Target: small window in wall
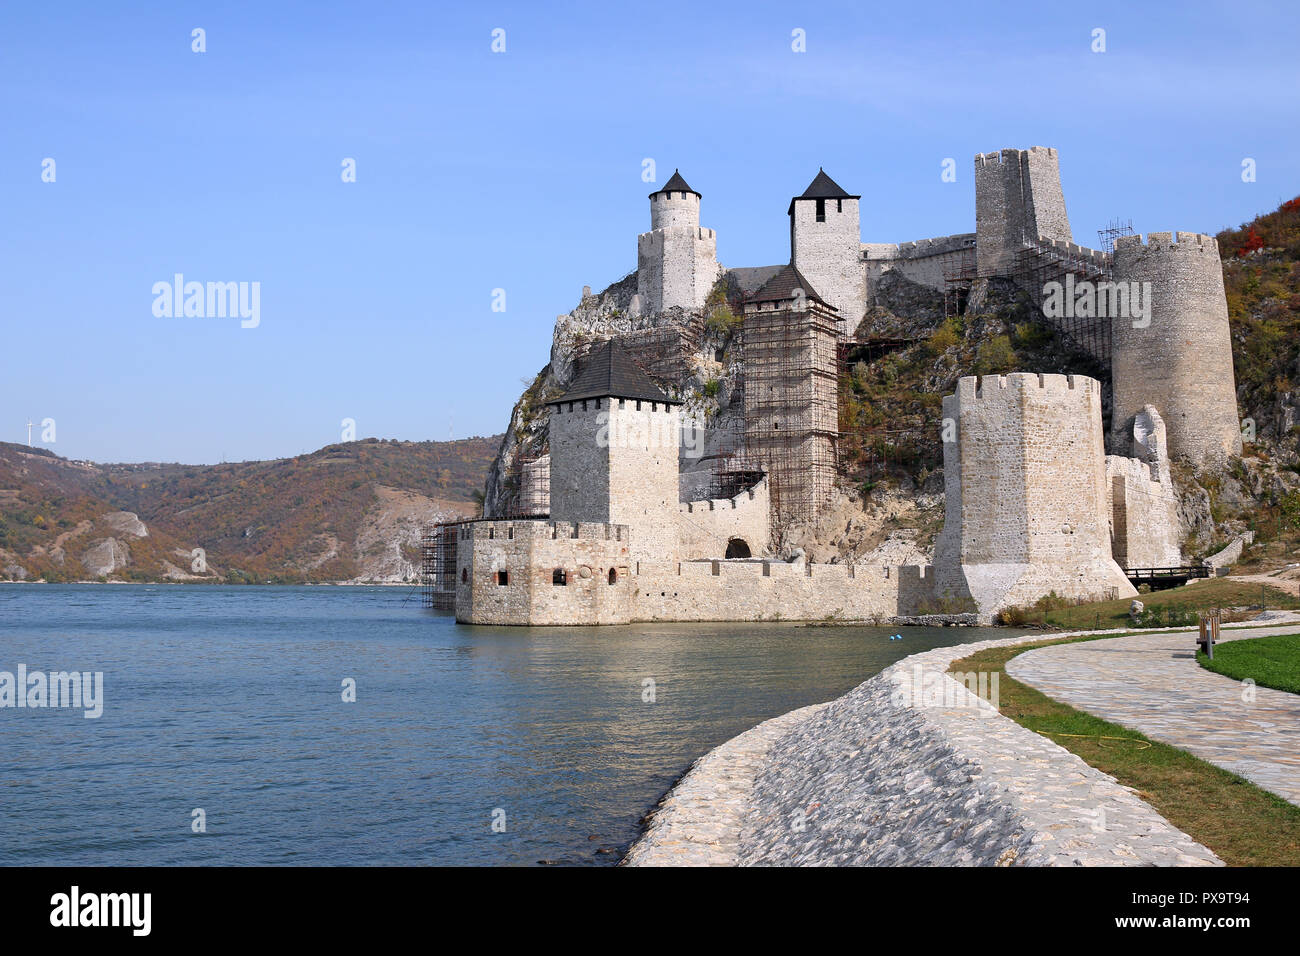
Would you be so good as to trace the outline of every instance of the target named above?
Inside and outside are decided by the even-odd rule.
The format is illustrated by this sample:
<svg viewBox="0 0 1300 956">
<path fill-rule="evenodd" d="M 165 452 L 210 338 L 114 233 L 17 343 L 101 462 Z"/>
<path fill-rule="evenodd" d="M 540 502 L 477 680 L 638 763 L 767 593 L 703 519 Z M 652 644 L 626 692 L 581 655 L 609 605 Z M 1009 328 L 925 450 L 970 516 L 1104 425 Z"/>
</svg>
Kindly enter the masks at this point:
<svg viewBox="0 0 1300 956">
<path fill-rule="evenodd" d="M 557 568 L 553 570 L 552 582 L 554 586 L 567 586 L 567 574 L 565 570 L 561 568 Z"/>
<path fill-rule="evenodd" d="M 461 579 L 462 583 L 467 583 L 468 579 L 468 568 L 462 570 Z"/>
<path fill-rule="evenodd" d="M 822 197 L 816 200 L 816 222 L 824 222 L 826 217 L 825 205 L 825 201 Z"/>
<path fill-rule="evenodd" d="M 745 558 L 751 558 L 751 550 L 746 541 L 740 538 L 732 538 L 728 543 L 725 554 L 726 559 Z"/>
<path fill-rule="evenodd" d="M 615 585 L 618 579 L 617 570 L 614 568 L 610 568 L 608 574 L 608 585 Z"/>
<path fill-rule="evenodd" d="M 837 212 L 843 212 L 842 203 L 842 199 L 837 199 Z"/>
<path fill-rule="evenodd" d="M 503 570 L 496 573 L 497 586 L 507 586 L 509 582 L 509 578 L 508 571 Z"/>
</svg>

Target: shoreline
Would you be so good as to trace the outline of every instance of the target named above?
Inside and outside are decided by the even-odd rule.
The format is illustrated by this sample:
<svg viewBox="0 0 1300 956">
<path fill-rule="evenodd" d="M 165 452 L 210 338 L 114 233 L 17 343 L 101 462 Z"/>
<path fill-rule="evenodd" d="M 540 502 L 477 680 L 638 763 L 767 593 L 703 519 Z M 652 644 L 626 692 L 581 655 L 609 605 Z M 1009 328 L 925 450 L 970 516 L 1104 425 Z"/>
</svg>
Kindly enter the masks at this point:
<svg viewBox="0 0 1300 956">
<path fill-rule="evenodd" d="M 951 662 L 987 648 L 1038 642 L 1047 634 L 973 642 L 909 655 L 835 700 L 792 711 L 757 725 L 698 758 L 646 817 L 644 830 L 619 863 L 628 866 L 727 865 L 1223 865 L 1216 855 L 1170 824 L 1132 791 L 1053 742 L 1003 716 L 946 673 Z M 942 700 L 912 699 L 905 688 L 923 680 L 943 689 Z M 1131 630 L 1057 632 L 1053 637 L 1131 634 Z"/>
</svg>

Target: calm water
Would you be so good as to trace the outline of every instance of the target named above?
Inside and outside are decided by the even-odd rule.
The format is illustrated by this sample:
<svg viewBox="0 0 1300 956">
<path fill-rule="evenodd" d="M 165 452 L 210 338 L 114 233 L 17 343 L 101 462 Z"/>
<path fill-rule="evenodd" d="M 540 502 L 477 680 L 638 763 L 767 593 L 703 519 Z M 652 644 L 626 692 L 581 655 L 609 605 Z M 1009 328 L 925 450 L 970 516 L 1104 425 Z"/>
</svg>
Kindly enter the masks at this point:
<svg viewBox="0 0 1300 956">
<path fill-rule="evenodd" d="M 801 628 L 789 625 L 656 625 L 583 629 L 516 629 L 463 626 L 419 608 L 418 597 L 396 588 L 0 585 L 0 669 L 103 671 L 105 713 L 94 721 L 73 710 L 0 709 L 0 864 L 536 864 L 612 864 L 637 834 L 639 821 L 695 757 L 765 718 L 840 695 L 904 654 L 984 636 L 973 629 L 906 629 L 904 641 L 888 641 L 895 628 Z M 206 810 L 207 834 L 191 834 L 191 811 Z M 341 681 L 356 679 L 357 702 L 342 702 Z M 642 702 L 644 680 L 655 681 L 656 703 Z M 493 811 L 504 810 L 505 833 L 492 832 Z"/>
</svg>

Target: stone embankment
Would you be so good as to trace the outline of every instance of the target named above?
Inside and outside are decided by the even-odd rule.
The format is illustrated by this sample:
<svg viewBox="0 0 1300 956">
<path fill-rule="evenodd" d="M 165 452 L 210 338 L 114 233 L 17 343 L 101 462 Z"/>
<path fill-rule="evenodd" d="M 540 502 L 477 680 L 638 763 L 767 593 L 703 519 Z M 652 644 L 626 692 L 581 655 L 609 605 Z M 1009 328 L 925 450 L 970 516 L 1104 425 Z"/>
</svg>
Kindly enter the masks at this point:
<svg viewBox="0 0 1300 956">
<path fill-rule="evenodd" d="M 1042 640 L 1039 635 L 936 649 L 905 658 L 837 700 L 785 714 L 732 739 L 699 760 L 651 815 L 646 831 L 623 863 L 636 865 L 1223 865 L 1213 853 L 1173 826 L 1126 787 L 1049 740 L 1002 716 L 982 698 L 996 698 L 991 679 L 977 695 L 946 672 L 952 662 L 985 648 Z"/>
</svg>

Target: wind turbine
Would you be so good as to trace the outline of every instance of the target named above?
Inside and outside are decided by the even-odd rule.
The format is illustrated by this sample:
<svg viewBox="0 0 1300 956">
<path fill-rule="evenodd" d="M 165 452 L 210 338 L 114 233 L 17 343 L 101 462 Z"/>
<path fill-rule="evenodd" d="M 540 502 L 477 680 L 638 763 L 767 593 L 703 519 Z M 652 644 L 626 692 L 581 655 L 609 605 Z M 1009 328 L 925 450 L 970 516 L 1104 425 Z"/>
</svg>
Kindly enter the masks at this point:
<svg viewBox="0 0 1300 956">
<path fill-rule="evenodd" d="M 28 436 L 27 445 L 32 448 L 32 433 L 33 423 L 29 420 L 27 424 Z"/>
</svg>

